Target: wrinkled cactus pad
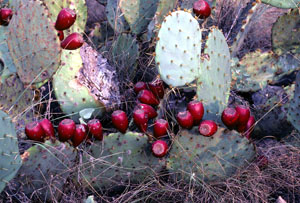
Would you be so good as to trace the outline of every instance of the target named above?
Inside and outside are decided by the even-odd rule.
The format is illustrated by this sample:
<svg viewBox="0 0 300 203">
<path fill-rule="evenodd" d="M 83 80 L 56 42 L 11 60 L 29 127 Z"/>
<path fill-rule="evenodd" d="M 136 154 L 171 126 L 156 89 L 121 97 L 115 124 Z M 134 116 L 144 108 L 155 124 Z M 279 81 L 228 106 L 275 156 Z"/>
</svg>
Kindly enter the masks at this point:
<svg viewBox="0 0 300 203">
<path fill-rule="evenodd" d="M 174 139 L 173 145 L 169 153 L 169 157 L 167 161 L 167 169 L 172 173 L 175 180 L 183 180 L 188 183 L 193 180 L 198 183 L 206 182 L 210 182 L 222 180 L 235 174 L 238 169 L 247 166 L 248 163 L 251 162 L 255 155 L 255 150 L 253 144 L 250 143 L 249 140 L 239 134 L 235 131 L 230 131 L 221 127 L 212 137 L 205 137 L 199 134 L 198 127 L 196 127 L 189 131 L 185 130 L 181 131 Z"/>
<path fill-rule="evenodd" d="M 107 2 L 106 9 L 106 13 L 107 19 L 110 25 L 114 30 L 115 32 L 119 33 L 130 30 L 130 28 L 124 16 L 120 7 L 120 0 L 110 0 Z"/>
<path fill-rule="evenodd" d="M 272 6 L 274 6 L 280 8 L 297 8 L 300 4 L 300 0 L 261 0 L 262 3 L 268 4 Z"/>
</svg>

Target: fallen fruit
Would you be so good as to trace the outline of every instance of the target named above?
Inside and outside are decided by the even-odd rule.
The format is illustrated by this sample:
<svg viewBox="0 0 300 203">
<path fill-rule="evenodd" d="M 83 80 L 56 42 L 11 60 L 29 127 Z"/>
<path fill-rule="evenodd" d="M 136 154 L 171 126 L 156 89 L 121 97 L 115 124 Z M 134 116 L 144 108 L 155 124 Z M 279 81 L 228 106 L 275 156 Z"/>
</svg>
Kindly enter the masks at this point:
<svg viewBox="0 0 300 203">
<path fill-rule="evenodd" d="M 155 141 L 152 145 L 152 151 L 153 155 L 160 158 L 166 155 L 166 154 L 168 150 L 168 146 L 166 142 L 162 140 L 159 140 Z"/>
<path fill-rule="evenodd" d="M 246 125 L 246 128 L 244 136 L 248 139 L 250 139 L 252 131 L 254 130 L 255 118 L 252 116 L 250 116 L 248 121 Z"/>
<path fill-rule="evenodd" d="M 76 147 L 80 145 L 87 137 L 87 129 L 86 125 L 82 124 L 77 124 L 76 127 L 74 136 L 72 138 L 72 142 L 74 147 Z"/>
<path fill-rule="evenodd" d="M 83 45 L 84 41 L 82 36 L 78 33 L 73 33 L 71 34 L 64 39 L 61 43 L 61 48 L 69 50 L 74 50 L 79 48 Z"/>
<path fill-rule="evenodd" d="M 44 133 L 45 133 L 45 137 L 55 137 L 55 133 L 54 128 L 52 124 L 49 119 L 44 118 L 44 119 L 40 121 L 40 124 L 43 129 Z"/>
<path fill-rule="evenodd" d="M 65 30 L 71 27 L 74 23 L 76 19 L 76 14 L 74 10 L 67 8 L 63 8 L 59 13 L 57 17 L 56 23 L 55 24 L 55 28 L 58 30 Z"/>
<path fill-rule="evenodd" d="M 209 3 L 204 0 L 199 0 L 195 2 L 194 1 L 193 7 L 193 11 L 197 16 L 201 18 L 205 18 L 209 17 L 211 13 L 211 9 Z"/>
<path fill-rule="evenodd" d="M 103 134 L 102 125 L 100 121 L 101 120 L 95 119 L 90 120 L 88 123 L 87 123 L 89 131 L 90 134 L 96 139 L 102 141 L 103 139 Z"/>
<path fill-rule="evenodd" d="M 189 129 L 190 128 L 193 126 L 193 121 L 194 123 L 192 115 L 189 111 L 182 111 L 184 112 L 179 112 L 176 117 L 176 118 L 178 122 L 181 127 Z"/>
<path fill-rule="evenodd" d="M 148 117 L 148 119 L 152 119 L 156 117 L 158 115 L 155 109 L 151 106 L 147 104 L 144 104 L 140 103 L 134 108 L 136 109 L 140 109 L 144 110 Z"/>
<path fill-rule="evenodd" d="M 31 122 L 27 124 L 26 123 L 25 129 L 25 133 L 28 138 L 32 140 L 39 141 L 43 141 L 43 136 L 44 138 L 45 133 L 42 127 L 39 122 L 33 121 L 35 122 Z"/>
<path fill-rule="evenodd" d="M 192 101 L 188 103 L 187 108 L 189 112 L 190 112 L 192 116 L 194 121 L 194 125 L 199 125 L 200 122 L 203 117 L 204 113 L 204 108 L 202 102 L 198 101 Z"/>
<path fill-rule="evenodd" d="M 231 108 L 229 107 L 223 110 L 225 111 L 222 112 L 222 116 L 221 117 L 222 121 L 224 124 L 225 125 L 230 129 L 232 129 L 237 125 L 239 117 L 239 113 L 237 112 L 235 108 Z"/>
<path fill-rule="evenodd" d="M 154 124 L 154 129 L 153 127 L 154 132 L 154 136 L 157 138 L 158 138 L 167 134 L 167 133 L 169 126 L 167 121 L 163 119 L 159 119 L 155 121 Z"/>
<path fill-rule="evenodd" d="M 134 110 L 133 114 L 133 118 L 135 123 L 141 132 L 146 132 L 148 125 L 148 117 L 144 110 L 140 109 L 135 109 L 137 110 Z"/>
<path fill-rule="evenodd" d="M 237 105 L 239 106 L 235 106 L 237 107 L 235 108 L 239 115 L 238 122 L 238 124 L 239 126 L 246 125 L 249 119 L 250 115 L 250 109 L 247 107 L 243 105 Z"/>
<path fill-rule="evenodd" d="M 148 84 L 148 85 L 150 89 L 155 96 L 161 98 L 161 100 L 164 96 L 164 92 L 163 81 L 159 79 L 157 79 L 149 83 Z"/>
<path fill-rule="evenodd" d="M 216 123 L 214 121 L 210 120 L 205 120 L 201 122 L 198 129 L 199 129 L 200 134 L 204 136 L 209 137 L 215 134 L 218 128 Z"/>
<path fill-rule="evenodd" d="M 137 82 L 134 86 L 134 91 L 137 95 L 141 90 L 148 89 L 147 86 L 148 85 L 144 82 L 140 81 L 141 82 Z"/>
<path fill-rule="evenodd" d="M 13 15 L 13 13 L 11 9 L 7 8 L 3 8 L 1 9 L 0 10 L 0 25 L 7 26 L 9 23 Z"/>
<path fill-rule="evenodd" d="M 125 112 L 121 110 L 117 110 L 113 112 L 111 116 L 112 122 L 115 128 L 117 128 L 121 133 L 125 133 L 128 127 L 128 120 L 127 116 Z"/>
<path fill-rule="evenodd" d="M 59 124 L 58 129 L 59 140 L 62 141 L 66 141 L 71 138 L 75 134 L 76 126 L 74 121 L 70 119 L 66 119 L 62 120 Z"/>
<path fill-rule="evenodd" d="M 148 90 L 141 90 L 138 95 L 138 100 L 143 103 L 150 105 L 158 105 L 159 103 L 159 102 L 152 92 Z"/>
</svg>

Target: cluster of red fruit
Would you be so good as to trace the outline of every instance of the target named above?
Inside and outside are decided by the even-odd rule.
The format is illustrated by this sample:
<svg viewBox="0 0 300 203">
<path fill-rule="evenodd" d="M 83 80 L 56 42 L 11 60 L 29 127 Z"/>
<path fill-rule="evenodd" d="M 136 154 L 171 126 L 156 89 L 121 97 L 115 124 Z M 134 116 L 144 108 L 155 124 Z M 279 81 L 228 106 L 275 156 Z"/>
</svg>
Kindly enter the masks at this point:
<svg viewBox="0 0 300 203">
<path fill-rule="evenodd" d="M 13 14 L 12 10 L 8 8 L 4 8 L 0 9 L 0 25 L 6 26 L 8 25 L 11 18 L 12 18 Z"/>
<path fill-rule="evenodd" d="M 57 19 L 55 23 L 55 28 L 58 32 L 59 39 L 63 42 L 61 42 L 61 47 L 64 49 L 70 50 L 74 50 L 79 48 L 83 45 L 84 41 L 82 36 L 78 33 L 73 33 L 66 37 L 66 39 L 64 39 L 64 35 L 63 30 L 69 29 L 75 22 L 76 18 L 76 14 L 73 10 L 68 8 L 63 8 L 59 13 L 57 17 Z"/>
</svg>

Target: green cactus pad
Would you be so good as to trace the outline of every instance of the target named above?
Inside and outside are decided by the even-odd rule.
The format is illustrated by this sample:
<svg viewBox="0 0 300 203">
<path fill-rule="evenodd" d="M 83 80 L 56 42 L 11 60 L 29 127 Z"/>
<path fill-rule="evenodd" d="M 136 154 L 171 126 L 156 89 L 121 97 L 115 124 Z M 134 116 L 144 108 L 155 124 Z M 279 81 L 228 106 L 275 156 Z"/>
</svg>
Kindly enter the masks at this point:
<svg viewBox="0 0 300 203">
<path fill-rule="evenodd" d="M 279 17 L 275 23 L 272 28 L 272 48 L 275 53 L 279 55 L 289 52 L 294 53 L 300 53 L 300 29 L 298 28 L 300 21 L 299 9 L 294 9 L 289 13 Z"/>
<path fill-rule="evenodd" d="M 185 130 L 180 132 L 178 136 L 175 137 L 174 143 L 169 153 L 169 157 L 167 161 L 167 169 L 172 173 L 174 173 L 173 177 L 177 180 L 183 180 L 188 183 L 193 180 L 197 182 L 197 183 L 219 181 L 231 176 L 239 169 L 245 167 L 250 162 L 251 162 L 255 155 L 255 151 L 254 146 L 250 142 L 235 131 L 230 131 L 220 127 L 217 132 L 211 137 L 205 137 L 199 134 L 198 127 L 194 127 L 191 131 Z"/>
<path fill-rule="evenodd" d="M 57 36 L 57 32 L 47 16 L 48 13 L 45 7 L 38 1 L 30 1 L 20 7 L 16 15 L 12 19 L 9 25 L 9 31 L 7 39 L 8 46 L 19 76 L 22 82 L 26 84 L 36 83 L 44 81 L 52 77 L 59 65 L 61 52 L 60 43 Z"/>
<path fill-rule="evenodd" d="M 76 13 L 76 20 L 75 22 L 68 30 L 69 33 L 77 32 L 80 33 L 84 32 L 86 23 L 87 21 L 87 8 L 85 0 L 58 0 L 60 1 L 54 0 L 41 0 L 46 6 L 47 7 L 49 12 L 49 16 L 52 22 L 56 23 L 57 16 L 62 9 L 64 8 L 68 8 L 73 9 Z"/>
<path fill-rule="evenodd" d="M 60 106 L 64 113 L 70 116 L 75 120 L 78 120 L 79 116 L 79 111 L 86 108 L 96 108 L 95 115 L 101 115 L 105 111 L 105 107 L 103 103 L 99 101 L 90 93 L 89 89 L 79 82 L 78 78 L 80 69 L 83 67 L 83 62 L 80 53 L 80 49 L 76 49 L 78 50 L 70 51 L 64 50 L 62 53 L 61 66 L 53 78 L 53 84 L 55 95 L 60 105 Z"/>
<path fill-rule="evenodd" d="M 174 86 L 182 86 L 195 80 L 199 73 L 200 58 L 201 50 L 201 38 L 202 34 L 199 26 L 197 21 L 190 13 L 182 11 L 176 11 L 167 16 L 162 24 L 161 28 L 158 34 L 158 40 L 156 46 L 156 58 L 155 58 L 160 76 L 167 84 Z"/>
<path fill-rule="evenodd" d="M 268 4 L 272 6 L 274 6 L 280 8 L 286 8 L 284 9 L 291 8 L 295 8 L 299 7 L 300 3 L 300 0 L 261 0 L 262 3 Z"/>
<path fill-rule="evenodd" d="M 161 24 L 164 19 L 164 16 L 168 14 L 168 13 L 174 9 L 178 2 L 178 0 L 159 0 L 156 13 L 155 16 L 155 22 L 156 20 L 155 24 Z"/>
<path fill-rule="evenodd" d="M 229 98 L 231 81 L 230 56 L 229 48 L 225 38 L 221 31 L 215 28 L 213 28 L 209 34 L 201 65 L 197 82 L 197 99 L 203 102 L 206 112 L 204 116 L 205 119 L 220 120 L 220 115 L 227 106 L 228 100 Z"/>
<path fill-rule="evenodd" d="M 290 102 L 288 112 L 288 121 L 290 121 L 295 128 L 300 132 L 300 115 L 299 111 L 300 99 L 300 72 L 298 72 L 296 78 L 296 83 L 294 92 L 294 96 Z"/>
<path fill-rule="evenodd" d="M 85 153 L 83 157 L 83 163 L 80 171 L 83 173 L 83 181 L 90 184 L 97 189 L 104 188 L 108 188 L 120 185 L 126 185 L 129 183 L 139 183 L 143 181 L 148 177 L 155 176 L 162 168 L 165 164 L 164 160 L 153 156 L 151 150 L 151 146 L 148 142 L 147 136 L 143 134 L 132 132 L 127 132 L 126 134 L 116 133 L 110 134 L 106 137 L 104 137 L 104 143 L 98 142 L 93 143 L 90 148 L 84 150 L 91 153 Z"/>
<path fill-rule="evenodd" d="M 106 9 L 106 14 L 108 21 L 110 25 L 115 31 L 115 32 L 119 33 L 127 31 L 129 31 L 130 28 L 120 8 L 120 0 L 110 0 L 107 2 Z"/>
<path fill-rule="evenodd" d="M 15 131 L 15 127 L 10 118 L 7 114 L 2 111 L 0 111 L 0 137 L 1 141 L 0 148 L 0 155 L 1 153 L 0 160 L 0 192 L 2 192 L 5 187 L 7 182 L 8 182 L 14 177 L 21 166 L 22 163 L 21 160 L 19 153 L 18 143 L 17 136 Z"/>
<path fill-rule="evenodd" d="M 67 143 L 62 143 L 56 140 L 53 144 L 51 141 L 47 141 L 42 144 L 37 144 L 26 151 L 24 153 L 22 156 L 22 160 L 23 164 L 19 171 L 17 176 L 19 181 L 20 181 L 21 187 L 25 194 L 30 195 L 34 193 L 38 198 L 52 200 L 59 198 L 63 193 L 63 187 L 66 182 L 66 180 L 70 174 L 74 169 L 77 153 L 74 148 Z"/>
<path fill-rule="evenodd" d="M 154 16 L 157 9 L 158 0 L 124 0 L 120 1 L 120 7 L 124 16 L 130 27 L 131 31 L 135 34 L 139 34 L 145 31 L 146 31 L 148 25 Z"/>
</svg>

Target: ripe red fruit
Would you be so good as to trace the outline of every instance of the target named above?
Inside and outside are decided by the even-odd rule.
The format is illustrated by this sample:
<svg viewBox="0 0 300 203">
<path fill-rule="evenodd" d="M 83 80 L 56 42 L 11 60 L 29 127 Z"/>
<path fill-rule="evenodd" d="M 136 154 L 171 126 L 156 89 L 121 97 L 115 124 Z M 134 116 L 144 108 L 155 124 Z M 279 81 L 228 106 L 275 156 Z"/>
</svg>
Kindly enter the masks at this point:
<svg viewBox="0 0 300 203">
<path fill-rule="evenodd" d="M 238 125 L 241 126 L 246 125 L 248 121 L 250 116 L 250 112 L 249 108 L 243 105 L 237 105 L 239 106 L 235 106 L 237 107 L 235 108 L 239 115 L 238 121 Z"/>
<path fill-rule="evenodd" d="M 67 141 L 68 139 L 73 138 L 71 137 L 75 134 L 76 126 L 76 125 L 74 121 L 70 119 L 65 119 L 63 120 L 59 123 L 58 129 L 59 139 L 59 140 L 63 141 Z"/>
<path fill-rule="evenodd" d="M 137 109 L 141 109 L 145 111 L 145 112 L 148 116 L 148 119 L 150 119 L 154 118 L 158 115 L 155 109 L 151 106 L 147 104 L 143 104 L 142 103 L 138 104 L 135 108 L 135 110 Z"/>
<path fill-rule="evenodd" d="M 246 131 L 244 135 L 247 139 L 250 139 L 251 134 L 254 129 L 255 119 L 253 116 L 250 116 L 248 121 L 246 125 L 246 130 L 244 131 Z"/>
<path fill-rule="evenodd" d="M 154 135 L 157 139 L 158 138 L 167 134 L 167 133 L 169 126 L 167 121 L 163 119 L 159 119 L 155 121 L 154 126 Z"/>
<path fill-rule="evenodd" d="M 117 128 L 120 132 L 125 133 L 128 127 L 128 120 L 127 116 L 125 112 L 121 110 L 117 110 L 113 112 L 111 117 L 113 125 L 114 125 L 116 129 Z"/>
<path fill-rule="evenodd" d="M 159 103 L 159 102 L 152 92 L 148 90 L 141 90 L 138 95 L 138 98 L 140 102 L 151 105 L 158 105 Z"/>
<path fill-rule="evenodd" d="M 45 137 L 55 137 L 55 132 L 52 124 L 48 119 L 44 118 L 44 119 L 40 121 L 40 124 L 43 129 L 44 133 L 45 133 Z"/>
<path fill-rule="evenodd" d="M 77 124 L 79 125 L 76 125 L 75 133 L 73 137 L 72 138 L 72 142 L 74 147 L 76 147 L 82 143 L 87 137 L 87 129 L 86 125 L 82 124 Z"/>
<path fill-rule="evenodd" d="M 209 137 L 216 133 L 217 129 L 218 129 L 217 125 L 214 121 L 210 120 L 205 120 L 201 122 L 198 129 L 199 129 L 200 134 L 204 136 Z"/>
<path fill-rule="evenodd" d="M 200 0 L 196 1 L 193 5 L 193 11 L 197 16 L 201 18 L 205 18 L 209 17 L 211 13 L 211 9 L 209 4 L 205 1 L 203 0 Z"/>
<path fill-rule="evenodd" d="M 29 139 L 37 141 L 43 141 L 43 136 L 44 138 L 45 133 L 42 127 L 39 122 L 33 121 L 35 122 L 31 122 L 27 124 L 26 123 L 25 129 L 25 133 Z"/>
<path fill-rule="evenodd" d="M 61 48 L 69 50 L 74 50 L 79 48 L 83 45 L 84 41 L 83 37 L 78 33 L 73 33 L 71 34 L 64 39 L 61 43 Z"/>
<path fill-rule="evenodd" d="M 103 139 L 103 134 L 102 125 L 100 121 L 101 120 L 95 119 L 90 120 L 88 123 L 87 123 L 90 134 L 96 139 L 102 141 Z"/>
<path fill-rule="evenodd" d="M 65 8 L 61 10 L 58 15 L 57 18 L 55 25 L 55 28 L 58 30 L 65 30 L 71 27 L 74 23 L 76 19 L 76 14 L 74 10 L 67 8 Z"/>
<path fill-rule="evenodd" d="M 134 110 L 133 114 L 133 118 L 135 123 L 141 132 L 146 132 L 148 125 L 148 117 L 144 110 L 140 109 L 136 109 L 138 110 Z"/>
<path fill-rule="evenodd" d="M 204 108 L 202 102 L 198 101 L 192 101 L 188 103 L 187 107 L 188 111 L 192 114 L 194 122 L 194 125 L 199 125 L 200 122 L 203 117 L 204 113 Z"/>
<path fill-rule="evenodd" d="M 0 25 L 7 26 L 9 23 L 13 15 L 13 13 L 11 9 L 7 8 L 3 8 L 1 9 L 0 10 Z"/>
<path fill-rule="evenodd" d="M 64 35 L 63 31 L 57 31 L 57 36 L 59 37 L 60 41 L 63 41 L 64 39 Z"/>
<path fill-rule="evenodd" d="M 239 113 L 237 112 L 235 108 L 231 108 L 229 107 L 225 109 L 224 110 L 221 117 L 223 123 L 230 129 L 234 128 L 237 125 L 239 117 Z"/>
<path fill-rule="evenodd" d="M 178 122 L 181 127 L 189 129 L 190 128 L 193 126 L 193 118 L 192 114 L 188 111 L 182 111 L 184 112 L 179 112 L 176 117 L 176 118 Z"/>
<path fill-rule="evenodd" d="M 159 140 L 155 141 L 152 145 L 152 151 L 153 155 L 160 158 L 161 157 L 165 156 L 168 150 L 168 146 L 166 142 L 162 140 Z"/>
<path fill-rule="evenodd" d="M 141 82 L 137 82 L 134 86 L 134 91 L 137 95 L 141 90 L 148 89 L 147 86 L 148 85 L 144 82 L 140 81 Z"/>
<path fill-rule="evenodd" d="M 164 96 L 164 92 L 163 81 L 158 79 L 156 80 L 155 80 L 148 84 L 149 87 L 153 94 L 158 97 L 162 99 Z"/>
</svg>

